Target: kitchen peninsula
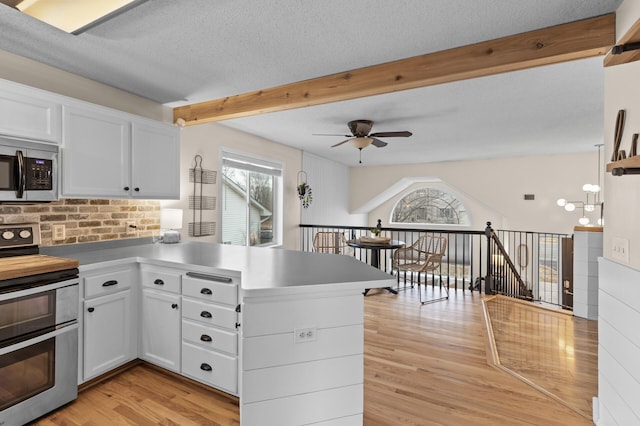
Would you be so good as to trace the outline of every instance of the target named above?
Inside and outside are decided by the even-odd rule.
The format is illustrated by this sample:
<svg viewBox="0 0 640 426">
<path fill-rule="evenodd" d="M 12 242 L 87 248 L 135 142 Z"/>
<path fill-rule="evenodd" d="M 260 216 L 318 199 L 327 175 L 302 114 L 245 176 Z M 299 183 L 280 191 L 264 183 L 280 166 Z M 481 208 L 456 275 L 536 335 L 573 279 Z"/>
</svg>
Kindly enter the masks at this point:
<svg viewBox="0 0 640 426">
<path fill-rule="evenodd" d="M 80 314 L 79 382 L 83 383 L 137 358 L 144 360 L 239 397 L 241 425 L 295 425 L 315 423 L 349 425 L 361 425 L 363 417 L 363 366 L 364 306 L 362 293 L 365 288 L 380 288 L 396 285 L 392 277 L 349 256 L 191 242 L 172 244 L 151 244 L 149 239 L 132 240 L 41 248 L 43 254 L 73 258 L 79 260 L 81 280 Z"/>
</svg>

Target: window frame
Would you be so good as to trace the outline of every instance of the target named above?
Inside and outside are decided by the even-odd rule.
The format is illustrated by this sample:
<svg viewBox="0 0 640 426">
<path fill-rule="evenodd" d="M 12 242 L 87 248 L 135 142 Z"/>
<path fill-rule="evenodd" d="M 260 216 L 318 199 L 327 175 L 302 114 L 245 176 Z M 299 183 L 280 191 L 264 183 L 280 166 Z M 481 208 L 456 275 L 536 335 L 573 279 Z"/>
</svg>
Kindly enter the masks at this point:
<svg viewBox="0 0 640 426">
<path fill-rule="evenodd" d="M 390 225 L 401 227 L 424 228 L 468 228 L 472 226 L 472 220 L 471 215 L 466 203 L 452 191 L 436 186 L 429 186 L 425 185 L 423 186 L 415 187 L 402 193 L 394 204 L 390 211 L 389 220 Z M 394 216 L 394 213 L 400 202 L 410 195 L 421 190 L 434 190 L 446 194 L 456 201 L 460 203 L 466 213 L 467 223 L 438 223 L 404 222 L 397 222 L 393 220 Z"/>
<path fill-rule="evenodd" d="M 272 211 L 272 217 L 273 237 L 272 241 L 268 243 L 251 245 L 250 224 L 250 195 L 249 191 L 245 191 L 246 195 L 245 201 L 246 207 L 245 234 L 245 247 L 272 247 L 281 246 L 283 241 L 284 209 L 283 202 L 284 180 L 285 168 L 283 163 L 276 160 L 250 153 L 238 151 L 226 148 L 221 148 L 219 156 L 220 184 L 218 190 L 220 210 L 219 214 L 220 230 L 220 241 L 224 243 L 223 239 L 225 222 L 224 223 L 223 214 L 225 206 L 224 192 L 224 178 L 223 167 L 228 166 L 248 172 L 256 172 L 273 176 L 274 180 L 273 191 L 274 203 Z"/>
</svg>

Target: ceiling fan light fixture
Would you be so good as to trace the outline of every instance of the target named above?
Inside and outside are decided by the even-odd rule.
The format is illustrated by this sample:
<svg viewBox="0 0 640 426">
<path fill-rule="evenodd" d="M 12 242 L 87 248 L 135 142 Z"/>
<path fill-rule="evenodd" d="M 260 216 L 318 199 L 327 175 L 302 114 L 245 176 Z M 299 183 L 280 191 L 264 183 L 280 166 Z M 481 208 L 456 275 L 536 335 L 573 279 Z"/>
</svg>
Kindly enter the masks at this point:
<svg viewBox="0 0 640 426">
<path fill-rule="evenodd" d="M 349 141 L 351 145 L 355 147 L 356 148 L 361 149 L 366 147 L 370 145 L 373 141 L 373 139 L 369 137 L 355 137 Z"/>
<path fill-rule="evenodd" d="M 138 5 L 147 0 L 111 0 L 89 1 L 49 0 L 24 0 L 20 2 L 2 0 L 2 2 L 16 8 L 22 12 L 66 32 L 76 35 L 117 15 Z"/>
</svg>

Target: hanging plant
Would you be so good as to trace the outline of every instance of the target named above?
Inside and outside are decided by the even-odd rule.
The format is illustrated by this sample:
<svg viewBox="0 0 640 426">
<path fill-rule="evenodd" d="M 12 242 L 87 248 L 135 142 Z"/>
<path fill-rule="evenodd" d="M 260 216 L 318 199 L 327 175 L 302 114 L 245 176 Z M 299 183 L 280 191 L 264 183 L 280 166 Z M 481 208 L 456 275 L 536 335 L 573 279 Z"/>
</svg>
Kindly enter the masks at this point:
<svg viewBox="0 0 640 426">
<path fill-rule="evenodd" d="M 298 174 L 298 183 L 297 188 L 298 196 L 302 203 L 303 208 L 308 208 L 312 200 L 312 191 L 310 186 L 308 185 L 306 172 L 300 171 Z"/>
<path fill-rule="evenodd" d="M 310 204 L 312 201 L 312 191 L 310 186 L 305 182 L 299 184 L 297 188 L 299 199 L 301 200 L 303 208 L 308 208 Z"/>
</svg>

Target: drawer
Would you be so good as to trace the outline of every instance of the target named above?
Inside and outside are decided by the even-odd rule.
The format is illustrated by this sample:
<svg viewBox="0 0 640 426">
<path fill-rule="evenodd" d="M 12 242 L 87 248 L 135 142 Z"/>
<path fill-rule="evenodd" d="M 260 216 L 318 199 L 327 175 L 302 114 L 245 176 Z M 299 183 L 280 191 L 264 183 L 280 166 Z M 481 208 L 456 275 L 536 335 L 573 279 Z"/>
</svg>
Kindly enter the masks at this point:
<svg viewBox="0 0 640 426">
<path fill-rule="evenodd" d="M 223 330 L 196 323 L 189 320 L 183 319 L 182 324 L 182 338 L 186 341 L 210 350 L 214 350 L 223 351 L 232 355 L 237 355 L 237 333 Z"/>
<path fill-rule="evenodd" d="M 143 287 L 180 294 L 181 290 L 181 273 L 178 271 L 173 271 L 168 269 L 143 267 L 141 275 L 142 283 Z"/>
<path fill-rule="evenodd" d="M 183 283 L 182 290 L 183 295 L 223 304 L 236 306 L 238 299 L 238 292 L 237 283 L 230 277 L 212 274 L 188 273 L 181 278 Z"/>
<path fill-rule="evenodd" d="M 84 295 L 85 299 L 100 295 L 107 294 L 130 288 L 132 280 L 132 272 L 130 268 L 125 270 L 119 270 L 109 271 L 102 274 L 90 275 L 84 277 Z"/>
<path fill-rule="evenodd" d="M 195 346 L 189 343 L 183 342 L 182 347 L 182 373 L 204 383 L 217 387 L 237 395 L 237 358 L 221 354 Z"/>
<path fill-rule="evenodd" d="M 205 324 L 219 326 L 236 331 L 237 314 L 235 310 L 229 307 L 221 306 L 196 300 L 185 298 L 183 298 L 183 309 L 182 314 L 184 318 L 190 319 Z"/>
</svg>

